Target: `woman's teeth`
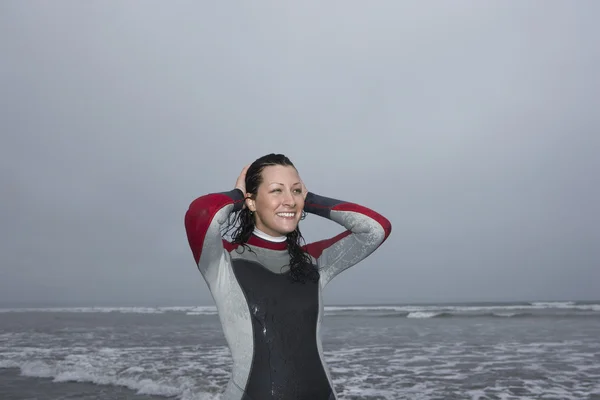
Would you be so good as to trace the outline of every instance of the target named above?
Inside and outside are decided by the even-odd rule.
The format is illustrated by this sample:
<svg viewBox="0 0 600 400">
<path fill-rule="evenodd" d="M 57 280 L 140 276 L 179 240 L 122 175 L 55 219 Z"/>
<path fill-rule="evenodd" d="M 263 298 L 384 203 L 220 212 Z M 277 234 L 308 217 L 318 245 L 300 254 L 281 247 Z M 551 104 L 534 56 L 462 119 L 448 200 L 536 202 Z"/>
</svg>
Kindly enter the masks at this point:
<svg viewBox="0 0 600 400">
<path fill-rule="evenodd" d="M 292 212 L 290 213 L 277 213 L 278 216 L 286 218 L 293 218 L 295 215 L 296 214 Z"/>
</svg>

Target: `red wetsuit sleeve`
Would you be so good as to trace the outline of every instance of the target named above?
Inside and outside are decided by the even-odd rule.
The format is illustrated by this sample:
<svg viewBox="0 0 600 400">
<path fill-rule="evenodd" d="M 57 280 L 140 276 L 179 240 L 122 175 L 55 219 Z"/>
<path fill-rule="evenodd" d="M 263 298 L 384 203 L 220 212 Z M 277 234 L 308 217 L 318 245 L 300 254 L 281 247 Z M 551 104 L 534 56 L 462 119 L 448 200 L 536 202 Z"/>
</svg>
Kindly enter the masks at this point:
<svg viewBox="0 0 600 400">
<path fill-rule="evenodd" d="M 353 203 L 317 195 L 309 192 L 305 200 L 304 210 L 308 213 L 314 214 L 331 220 L 343 226 L 347 230 L 331 238 L 308 244 L 303 248 L 316 260 L 321 272 L 323 284 L 325 284 L 342 271 L 359 262 L 376 250 L 390 236 L 392 228 L 389 220 L 372 209 Z"/>
<path fill-rule="evenodd" d="M 189 244 L 194 258 L 197 264 L 205 264 L 205 268 L 213 259 L 205 259 L 203 252 L 206 247 L 210 247 L 213 257 L 216 253 L 215 245 L 218 244 L 217 248 L 222 251 L 221 227 L 225 224 L 230 213 L 241 210 L 243 205 L 244 197 L 242 191 L 237 189 L 227 192 L 207 194 L 196 199 L 191 203 L 185 215 L 185 227 Z"/>
</svg>

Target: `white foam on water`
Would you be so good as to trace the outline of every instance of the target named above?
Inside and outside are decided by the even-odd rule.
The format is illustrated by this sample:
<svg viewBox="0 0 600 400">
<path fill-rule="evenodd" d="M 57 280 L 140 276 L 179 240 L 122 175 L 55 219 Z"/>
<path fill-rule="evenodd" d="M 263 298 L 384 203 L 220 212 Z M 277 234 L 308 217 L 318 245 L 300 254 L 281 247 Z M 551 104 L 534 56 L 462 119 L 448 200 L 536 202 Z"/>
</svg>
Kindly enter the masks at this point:
<svg viewBox="0 0 600 400">
<path fill-rule="evenodd" d="M 496 398 L 510 400 L 542 399 L 546 398 L 571 400 L 589 398 L 591 391 L 590 382 L 600 382 L 600 366 L 597 359 L 600 342 L 595 346 L 589 336 L 584 340 L 561 340 L 529 343 L 518 340 L 481 344 L 462 342 L 445 343 L 437 341 L 423 346 L 423 342 L 405 341 L 394 350 L 381 346 L 348 347 L 332 351 L 326 351 L 325 357 L 335 377 L 334 381 L 343 397 L 366 399 L 372 397 L 390 399 L 406 398 L 427 400 L 454 396 L 458 398 L 486 400 Z M 468 390 L 469 383 L 476 375 L 481 383 L 488 381 L 493 385 L 484 389 Z M 511 394 L 509 387 L 519 388 L 523 394 Z M 498 327 L 494 323 L 481 326 Z M 425 331 L 432 331 L 426 326 Z"/>
<path fill-rule="evenodd" d="M 353 397 L 368 398 L 372 397 L 380 399 L 382 397 L 387 400 L 395 400 L 398 398 L 398 394 L 394 391 L 386 390 L 381 388 L 369 387 L 365 387 L 364 383 L 358 381 L 355 386 L 352 381 L 348 381 L 343 383 L 343 389 L 338 392 L 337 393 L 339 399 L 343 399 L 351 396 Z"/>
<path fill-rule="evenodd" d="M 427 318 L 433 318 L 440 315 L 442 313 L 432 312 L 412 312 L 407 315 L 408 318 L 422 318 L 420 319 Z"/>
<path fill-rule="evenodd" d="M 501 312 L 497 312 L 492 314 L 499 317 L 506 317 L 508 318 L 513 317 L 521 314 L 518 313 L 512 312 L 507 312 L 503 313 Z"/>
<path fill-rule="evenodd" d="M 201 400 L 218 399 L 218 394 L 223 383 L 209 381 L 215 374 L 213 370 L 203 374 L 198 371 L 212 369 L 208 366 L 196 361 L 183 375 L 174 365 L 164 364 L 169 361 L 168 354 L 173 353 L 177 357 L 177 349 L 169 347 L 159 348 L 148 348 L 141 347 L 125 349 L 104 348 L 95 350 L 84 349 L 79 355 L 72 349 L 57 348 L 51 349 L 13 349 L 12 353 L 5 348 L 0 348 L 0 368 L 19 368 L 23 376 L 42 378 L 52 378 L 54 382 L 87 382 L 99 385 L 108 385 L 125 387 L 135 391 L 139 394 L 173 397 L 184 400 Z M 212 393 L 206 390 L 199 383 L 205 384 L 206 388 L 213 388 Z M 228 378 L 216 376 L 221 382 Z M 54 353 L 52 357 L 48 357 L 48 350 Z M 218 359 L 222 356 L 217 354 L 214 358 Z M 204 379 L 193 379 L 198 376 Z M 222 351 L 218 348 L 217 353 Z"/>
<path fill-rule="evenodd" d="M 600 304 L 577 304 L 574 302 L 535 302 L 528 304 L 514 304 L 481 306 L 475 305 L 422 305 L 386 306 L 333 306 L 325 307 L 325 315 L 354 315 L 352 314 L 395 315 L 413 317 L 419 313 L 437 313 L 434 317 L 444 313 L 455 315 L 473 315 L 482 314 L 486 315 L 491 314 L 510 317 L 516 316 L 519 312 L 553 310 L 574 311 L 590 311 L 595 312 L 600 311 Z"/>
<path fill-rule="evenodd" d="M 175 306 L 173 307 L 160 307 L 161 310 L 169 312 L 195 312 L 212 313 L 216 313 L 217 311 L 215 306 Z"/>
<path fill-rule="evenodd" d="M 206 393 L 206 392 L 195 393 L 190 391 L 186 391 L 181 395 L 180 399 L 183 400 L 220 400 L 222 396 L 219 394 Z"/>
<path fill-rule="evenodd" d="M 137 307 L 59 307 L 55 308 L 6 308 L 0 309 L 0 313 L 6 313 L 10 312 L 14 313 L 21 312 L 45 312 L 68 313 L 109 313 L 113 312 L 128 313 L 155 314 L 159 314 L 164 312 L 159 308 Z"/>
<path fill-rule="evenodd" d="M 0 368 L 19 368 L 20 366 L 20 364 L 14 360 L 10 359 L 3 359 L 5 360 L 0 360 Z"/>
<path fill-rule="evenodd" d="M 216 315 L 217 313 L 217 311 L 203 310 L 201 311 L 190 311 L 186 312 L 186 315 L 194 316 L 195 315 Z"/>
<path fill-rule="evenodd" d="M 585 350 L 577 351 L 573 347 L 584 343 L 574 340 L 526 344 L 517 342 L 507 342 L 490 345 L 480 356 L 469 350 L 467 345 L 437 344 L 423 347 L 416 343 L 404 343 L 402 348 L 374 345 L 343 348 L 325 352 L 326 360 L 332 372 L 339 398 L 377 398 L 389 400 L 404 398 L 427 400 L 440 397 L 440 387 L 466 394 L 465 398 L 481 400 L 495 398 L 524 400 L 529 399 L 559 398 L 567 400 L 585 398 L 591 391 L 578 383 L 573 389 L 566 389 L 569 382 L 600 381 L 600 365 L 594 364 Z M 199 348 L 164 347 L 114 348 L 32 348 L 0 348 L 0 364 L 0 368 L 20 368 L 22 375 L 53 378 L 55 382 L 89 382 L 100 385 L 111 385 L 127 387 L 141 394 L 177 397 L 182 400 L 217 400 L 229 373 L 229 353 L 225 347 Z M 500 371 L 517 371 L 510 385 L 516 381 L 529 395 L 513 396 L 507 394 L 507 384 L 497 377 L 495 386 L 482 390 L 460 391 L 464 381 L 474 374 L 494 374 Z M 546 370 L 542 362 L 536 362 L 537 357 L 544 357 L 549 354 L 556 354 L 556 360 L 568 365 L 581 366 L 574 371 L 551 372 Z M 468 372 L 461 373 L 456 365 L 471 361 L 475 366 Z M 540 376 L 553 378 L 550 382 L 519 374 L 529 371 Z"/>
<path fill-rule="evenodd" d="M 488 399 L 488 397 L 486 395 L 485 391 L 478 389 L 476 390 L 469 390 L 465 392 L 466 395 L 470 397 L 471 400 L 481 400 Z"/>
<path fill-rule="evenodd" d="M 88 382 L 100 385 L 109 385 L 126 387 L 135 391 L 139 394 L 166 396 L 176 396 L 182 394 L 182 389 L 178 387 L 165 383 L 157 382 L 151 379 L 121 378 L 94 372 L 90 372 L 81 370 L 75 370 L 59 373 L 54 376 L 54 382 Z"/>
<path fill-rule="evenodd" d="M 25 376 L 44 378 L 48 378 L 52 377 L 56 374 L 56 370 L 52 367 L 45 363 L 40 361 L 31 361 L 22 363 L 19 367 L 21 369 L 21 373 Z"/>
<path fill-rule="evenodd" d="M 190 315 L 213 315 L 218 313 L 215 306 L 182 306 L 180 307 L 58 307 L 36 308 L 0 308 L 0 313 L 14 313 L 31 312 L 54 313 L 103 313 L 146 314 L 162 314 L 167 312 L 184 313 Z"/>
<path fill-rule="evenodd" d="M 572 306 L 576 304 L 576 303 L 572 301 L 568 301 L 566 302 L 531 302 L 530 304 L 535 307 L 543 307 L 562 308 L 567 308 Z"/>
<path fill-rule="evenodd" d="M 551 332 L 535 332 L 535 325 L 496 318 L 492 320 L 455 322 L 441 319 L 421 323 L 417 321 L 378 320 L 376 324 L 364 323 L 347 330 L 346 320 L 341 319 L 343 329 L 328 327 L 324 344 L 325 356 L 340 399 L 378 399 L 395 400 L 401 398 L 428 400 L 454 396 L 467 399 L 543 399 L 551 396 L 567 400 L 587 398 L 593 390 L 598 391 L 590 382 L 600 382 L 600 366 L 597 358 L 600 353 L 600 343 L 586 332 L 570 333 L 566 336 L 555 335 Z M 59 330 L 45 332 L 29 330 L 0 335 L 0 368 L 20 368 L 24 375 L 48 377 L 58 382 L 76 381 L 127 387 L 141 394 L 171 396 L 184 400 L 217 400 L 230 374 L 231 358 L 219 335 L 213 335 L 217 325 L 211 323 L 198 325 L 200 340 L 190 343 L 183 325 L 173 327 L 182 337 L 172 338 L 165 330 L 152 331 L 154 323 L 134 328 L 126 325 L 126 330 L 115 328 L 84 326 L 65 326 Z M 374 312 L 379 313 L 398 312 L 431 318 L 440 313 L 457 312 L 458 306 L 400 306 L 394 307 L 338 307 L 332 312 Z M 217 311 L 207 307 L 156 308 L 165 313 L 206 315 Z M 465 393 L 473 379 L 489 380 L 491 386 Z M 503 307 L 494 310 L 495 314 L 516 314 L 524 307 L 549 307 L 545 302 L 511 310 Z M 511 396 L 507 388 L 515 386 L 524 391 L 525 395 Z M 470 312 L 475 309 L 489 312 L 491 307 L 462 307 Z M 526 324 L 528 329 L 514 333 L 511 329 Z M 574 306 L 561 303 L 559 308 Z M 177 340 L 183 340 L 189 345 L 182 345 Z M 85 318 L 86 324 L 94 318 Z"/>
<path fill-rule="evenodd" d="M 407 314 L 419 312 L 458 313 L 468 313 L 516 310 L 520 311 L 529 310 L 559 309 L 561 310 L 600 311 L 600 304 L 577 304 L 571 300 L 570 302 L 532 302 L 528 304 L 510 305 L 469 306 L 437 305 L 397 305 L 375 306 L 325 306 L 325 315 L 340 315 L 356 313 L 375 314 L 387 313 Z M 169 307 L 79 307 L 13 308 L 0 308 L 0 313 L 16 312 L 50 312 L 73 313 L 110 313 L 114 312 L 121 313 L 160 314 L 167 312 L 184 313 L 191 316 L 202 315 L 216 315 L 217 311 L 215 306 L 171 306 Z"/>
</svg>

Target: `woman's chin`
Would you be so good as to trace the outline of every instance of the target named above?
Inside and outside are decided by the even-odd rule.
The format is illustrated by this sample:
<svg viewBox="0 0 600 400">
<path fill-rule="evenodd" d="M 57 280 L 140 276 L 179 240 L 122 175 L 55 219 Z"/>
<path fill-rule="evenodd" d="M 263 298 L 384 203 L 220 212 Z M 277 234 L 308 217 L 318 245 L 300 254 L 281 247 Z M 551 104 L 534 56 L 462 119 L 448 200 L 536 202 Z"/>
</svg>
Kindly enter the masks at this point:
<svg viewBox="0 0 600 400">
<path fill-rule="evenodd" d="M 294 222 L 279 224 L 277 227 L 276 231 L 280 233 L 281 236 L 284 236 L 296 230 L 298 224 L 295 220 Z"/>
</svg>

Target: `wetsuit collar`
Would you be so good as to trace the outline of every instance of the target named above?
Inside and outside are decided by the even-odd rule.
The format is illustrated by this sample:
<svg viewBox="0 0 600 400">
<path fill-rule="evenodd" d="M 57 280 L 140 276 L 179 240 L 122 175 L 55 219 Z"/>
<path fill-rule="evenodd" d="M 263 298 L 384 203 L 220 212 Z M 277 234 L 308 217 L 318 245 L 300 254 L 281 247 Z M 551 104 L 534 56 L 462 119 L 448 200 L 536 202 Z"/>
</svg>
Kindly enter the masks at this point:
<svg viewBox="0 0 600 400">
<path fill-rule="evenodd" d="M 248 244 L 270 249 L 275 250 L 283 250 L 287 249 L 286 236 L 282 236 L 276 237 L 269 235 L 258 229 L 254 227 L 253 235 L 248 239 Z"/>
<path fill-rule="evenodd" d="M 272 236 L 262 231 L 255 227 L 253 233 L 257 236 L 265 240 L 273 242 L 284 242 L 288 239 L 287 238 L 286 236 L 277 236 L 279 237 Z"/>
</svg>

